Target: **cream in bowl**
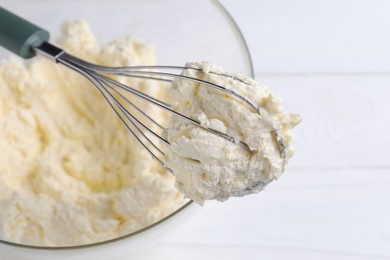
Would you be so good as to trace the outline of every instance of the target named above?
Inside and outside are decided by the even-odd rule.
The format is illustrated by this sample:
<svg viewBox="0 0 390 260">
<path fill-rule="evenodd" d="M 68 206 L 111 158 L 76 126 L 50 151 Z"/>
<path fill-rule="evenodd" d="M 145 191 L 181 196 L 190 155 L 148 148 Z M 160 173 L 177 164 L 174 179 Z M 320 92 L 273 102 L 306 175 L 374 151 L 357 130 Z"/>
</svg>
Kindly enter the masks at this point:
<svg viewBox="0 0 390 260">
<path fill-rule="evenodd" d="M 90 83 L 74 72 L 64 67 L 53 63 L 43 57 L 38 57 L 26 65 L 20 59 L 12 58 L 3 62 L 0 69 L 0 239 L 22 244 L 42 246 L 70 246 L 96 243 L 125 235 L 146 227 L 170 214 L 186 202 L 182 195 L 174 187 L 175 179 L 147 154 L 129 134 L 127 130 L 109 108 L 105 101 Z M 117 39 L 100 47 L 86 22 L 72 21 L 64 24 L 62 28 L 62 37 L 58 44 L 72 53 L 93 62 L 105 65 L 118 66 L 155 64 L 154 48 L 130 37 Z M 144 92 L 162 91 L 157 82 L 133 79 L 127 79 L 126 83 Z M 150 114 L 158 115 L 160 111 L 145 103 L 141 107 Z"/>
</svg>

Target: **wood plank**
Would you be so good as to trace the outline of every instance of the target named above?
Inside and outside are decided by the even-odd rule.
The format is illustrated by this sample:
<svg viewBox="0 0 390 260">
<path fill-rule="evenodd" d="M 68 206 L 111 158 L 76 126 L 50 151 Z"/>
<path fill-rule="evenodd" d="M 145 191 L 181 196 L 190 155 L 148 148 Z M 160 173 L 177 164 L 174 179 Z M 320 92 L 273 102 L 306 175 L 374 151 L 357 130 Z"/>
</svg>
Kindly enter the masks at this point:
<svg viewBox="0 0 390 260">
<path fill-rule="evenodd" d="M 312 167 L 325 167 L 330 168 L 341 167 L 356 168 L 363 167 L 390 168 L 390 155 L 388 147 L 390 140 L 390 122 L 389 118 L 390 108 L 390 77 L 384 76 L 331 76 L 323 77 L 319 76 L 307 77 L 260 77 L 256 80 L 268 86 L 276 93 L 283 97 L 285 110 L 301 113 L 303 121 L 294 131 L 294 144 L 296 148 L 296 156 L 291 159 L 289 167 L 293 168 Z"/>
<path fill-rule="evenodd" d="M 273 1 L 261 0 L 243 0 L 237 4 L 235 0 L 222 0 L 223 4 L 233 13 L 247 40 L 256 66 L 256 72 L 268 73 L 281 72 L 361 72 L 365 71 L 390 73 L 390 53 L 387 48 L 390 44 L 390 17 L 388 13 L 390 9 L 390 2 L 385 0 L 342 0 L 315 1 L 297 0 L 293 1 L 277 0 Z"/>
<path fill-rule="evenodd" d="M 178 259 L 194 260 L 205 259 L 214 259 L 232 260 L 243 259 L 283 260 L 288 259 L 311 260 L 315 259 L 320 260 L 383 260 L 388 258 L 369 255 L 364 255 L 348 254 L 337 252 L 328 252 L 324 251 L 290 248 L 270 247 L 248 246 L 226 246 L 204 245 L 199 246 L 189 245 L 166 244 L 162 243 L 161 245 L 155 246 L 146 251 L 137 253 L 129 257 L 119 258 L 114 260 L 129 259 L 145 260 L 162 259 L 169 259 L 173 260 Z"/>
<path fill-rule="evenodd" d="M 386 170 L 340 170 L 306 171 L 290 170 L 276 182 L 272 184 L 260 194 L 246 197 L 242 199 L 232 199 L 224 203 L 210 202 L 204 207 L 186 224 L 164 240 L 163 244 L 230 246 L 234 248 L 241 246 L 257 246 L 319 250 L 331 252 L 349 253 L 367 255 L 378 257 L 390 256 L 390 205 L 390 191 L 388 187 L 390 180 L 390 173 Z"/>
</svg>

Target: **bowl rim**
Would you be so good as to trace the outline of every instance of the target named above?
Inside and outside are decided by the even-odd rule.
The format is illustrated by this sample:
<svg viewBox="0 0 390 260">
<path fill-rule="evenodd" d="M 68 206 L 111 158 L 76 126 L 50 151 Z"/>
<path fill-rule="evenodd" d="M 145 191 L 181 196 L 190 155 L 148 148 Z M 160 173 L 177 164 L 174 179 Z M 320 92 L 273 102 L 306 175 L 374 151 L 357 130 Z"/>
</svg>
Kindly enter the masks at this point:
<svg viewBox="0 0 390 260">
<path fill-rule="evenodd" d="M 39 246 L 24 244 L 17 243 L 4 240 L 0 239 L 0 243 L 14 247 L 29 249 L 42 250 L 54 250 L 52 251 L 83 249 L 100 246 L 113 243 L 119 241 L 124 240 L 136 236 L 149 230 L 169 220 L 176 215 L 177 215 L 194 203 L 192 200 L 190 200 L 170 214 L 154 223 L 136 231 L 123 236 L 118 237 L 111 239 L 89 244 L 78 245 L 72 246 Z M 237 35 L 240 42 L 243 48 L 243 52 L 246 56 L 250 77 L 254 78 L 254 70 L 253 63 L 249 49 L 246 41 L 237 23 L 229 12 L 219 0 L 209 0 L 221 13 L 226 19 L 230 24 L 233 30 Z"/>
</svg>

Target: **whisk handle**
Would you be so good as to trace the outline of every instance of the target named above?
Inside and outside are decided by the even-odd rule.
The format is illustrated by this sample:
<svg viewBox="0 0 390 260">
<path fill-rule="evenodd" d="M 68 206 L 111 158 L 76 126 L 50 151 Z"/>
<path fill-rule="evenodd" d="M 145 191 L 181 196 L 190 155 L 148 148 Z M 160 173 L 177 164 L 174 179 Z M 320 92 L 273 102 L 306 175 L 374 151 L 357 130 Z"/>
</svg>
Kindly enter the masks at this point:
<svg viewBox="0 0 390 260">
<path fill-rule="evenodd" d="M 0 8 L 0 45 L 13 52 L 23 58 L 30 58 L 36 55 L 32 48 L 32 47 L 40 44 L 49 40 L 50 35 L 49 32 L 35 25 L 12 13 L 1 7 Z"/>
</svg>

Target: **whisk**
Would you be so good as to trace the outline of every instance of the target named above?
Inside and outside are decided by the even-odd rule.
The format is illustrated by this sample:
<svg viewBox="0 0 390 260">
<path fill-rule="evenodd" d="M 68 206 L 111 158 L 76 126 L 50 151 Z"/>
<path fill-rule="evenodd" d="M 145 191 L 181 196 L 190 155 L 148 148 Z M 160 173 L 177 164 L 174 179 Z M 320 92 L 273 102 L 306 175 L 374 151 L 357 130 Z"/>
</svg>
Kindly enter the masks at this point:
<svg viewBox="0 0 390 260">
<path fill-rule="evenodd" d="M 198 127 L 202 128 L 231 142 L 235 142 L 234 138 L 218 131 L 214 129 L 203 126 L 199 121 L 189 117 L 174 110 L 169 104 L 113 79 L 109 75 L 139 78 L 149 80 L 155 80 L 167 82 L 171 82 L 175 79 L 186 80 L 196 82 L 208 87 L 214 88 L 229 94 L 242 101 L 255 111 L 260 112 L 260 108 L 255 105 L 252 101 L 233 91 L 224 87 L 213 83 L 179 74 L 172 73 L 172 71 L 181 71 L 190 69 L 202 71 L 201 69 L 177 66 L 142 66 L 120 67 L 109 67 L 93 64 L 71 55 L 48 42 L 50 35 L 47 31 L 31 23 L 0 7 L 0 45 L 26 59 L 35 56 L 37 53 L 46 57 L 55 62 L 63 65 L 79 73 L 91 82 L 102 95 L 112 109 L 132 135 L 148 153 L 169 171 L 173 173 L 164 162 L 164 153 L 154 140 L 158 140 L 167 145 L 171 145 L 162 135 L 153 130 L 150 124 L 157 126 L 160 130 L 164 130 L 164 127 L 127 97 L 128 93 L 140 100 L 151 104 Z M 286 158 L 285 146 L 277 130 L 273 130 L 272 132 L 277 142 L 281 158 Z M 134 116 L 136 111 L 139 116 Z M 228 75 L 221 76 L 232 77 Z M 151 136 L 155 136 L 153 140 Z"/>
</svg>

